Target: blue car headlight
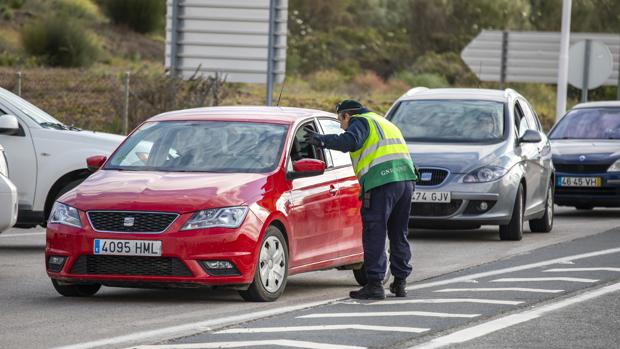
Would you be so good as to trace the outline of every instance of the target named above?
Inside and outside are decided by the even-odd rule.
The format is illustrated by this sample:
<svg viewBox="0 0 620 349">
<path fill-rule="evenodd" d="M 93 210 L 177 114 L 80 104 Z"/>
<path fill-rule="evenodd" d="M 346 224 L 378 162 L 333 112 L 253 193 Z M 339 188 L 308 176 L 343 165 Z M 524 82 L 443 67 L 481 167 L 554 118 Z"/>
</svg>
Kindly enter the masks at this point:
<svg viewBox="0 0 620 349">
<path fill-rule="evenodd" d="M 608 168 L 607 172 L 620 172 L 620 159 L 616 161 Z"/>
<path fill-rule="evenodd" d="M 82 223 L 77 209 L 59 202 L 56 202 L 53 207 L 49 219 L 49 223 L 56 224 L 62 224 L 74 227 L 82 228 Z"/>
<path fill-rule="evenodd" d="M 189 220 L 184 225 L 181 230 L 189 230 L 211 228 L 217 227 L 228 228 L 238 228 L 244 220 L 248 211 L 248 206 L 239 206 L 237 207 L 232 207 L 209 209 L 195 212 Z"/>
<path fill-rule="evenodd" d="M 494 181 L 499 179 L 507 173 L 507 169 L 501 167 L 495 166 L 484 166 L 473 171 L 466 175 L 463 180 L 464 183 L 481 183 Z"/>
</svg>

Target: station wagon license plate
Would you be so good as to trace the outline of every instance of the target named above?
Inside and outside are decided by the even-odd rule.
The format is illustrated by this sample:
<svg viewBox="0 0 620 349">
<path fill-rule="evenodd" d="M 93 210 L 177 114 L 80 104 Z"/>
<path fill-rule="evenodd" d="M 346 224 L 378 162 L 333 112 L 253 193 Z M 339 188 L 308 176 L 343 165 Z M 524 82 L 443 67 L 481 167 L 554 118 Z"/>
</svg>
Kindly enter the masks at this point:
<svg viewBox="0 0 620 349">
<path fill-rule="evenodd" d="M 562 177 L 558 177 L 557 184 L 558 186 L 567 187 L 601 187 L 601 177 L 566 177 L 560 176 Z"/>
<path fill-rule="evenodd" d="M 419 191 L 415 190 L 413 196 L 413 202 L 420 202 L 443 203 L 451 203 L 451 192 L 445 192 L 423 191 Z"/>
<path fill-rule="evenodd" d="M 137 256 L 161 256 L 161 248 L 162 244 L 161 241 L 145 240 L 124 240 L 102 239 L 95 239 L 94 242 L 93 253 L 96 255 L 114 255 Z"/>
</svg>

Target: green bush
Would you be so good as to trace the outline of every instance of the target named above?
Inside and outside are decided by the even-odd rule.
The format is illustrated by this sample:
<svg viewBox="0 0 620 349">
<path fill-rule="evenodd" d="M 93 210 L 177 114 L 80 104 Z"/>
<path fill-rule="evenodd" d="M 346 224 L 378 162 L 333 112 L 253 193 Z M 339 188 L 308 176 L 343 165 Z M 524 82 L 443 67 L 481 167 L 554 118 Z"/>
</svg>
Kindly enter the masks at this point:
<svg viewBox="0 0 620 349">
<path fill-rule="evenodd" d="M 25 0 L 0 0 L 0 7 L 7 7 L 15 10 L 20 9 L 23 7 L 24 3 Z"/>
<path fill-rule="evenodd" d="M 321 70 L 310 74 L 307 78 L 308 82 L 312 88 L 318 91 L 333 91 L 341 88 L 344 83 L 347 79 L 343 74 L 336 70 Z"/>
<path fill-rule="evenodd" d="M 126 25 L 133 30 L 140 33 L 146 33 L 161 29 L 165 19 L 165 0 L 100 0 L 99 3 L 107 16 L 116 24 Z"/>
<path fill-rule="evenodd" d="M 27 53 L 39 57 L 47 64 L 51 66 L 72 67 L 81 67 L 90 65 L 96 60 L 99 53 L 99 50 L 93 42 L 89 34 L 79 23 L 72 19 L 64 17 L 51 17 L 38 20 L 22 29 L 21 35 L 23 46 Z"/>
<path fill-rule="evenodd" d="M 400 80 L 408 84 L 411 87 L 409 88 L 421 86 L 431 88 L 449 87 L 449 83 L 443 75 L 432 73 L 428 73 L 416 74 L 410 71 L 401 71 L 393 76 L 393 80 Z"/>
<path fill-rule="evenodd" d="M 465 64 L 461 59 L 459 54 L 454 52 L 440 53 L 430 51 L 419 57 L 411 67 L 411 71 L 417 74 L 426 73 L 438 74 L 444 76 L 451 85 L 471 85 L 476 84 L 478 80 L 474 74 Z"/>
<path fill-rule="evenodd" d="M 102 17 L 98 7 L 90 0 L 57 0 L 56 5 L 58 8 L 59 12 L 68 17 L 75 18 L 83 19 L 91 21 L 101 21 Z"/>
</svg>

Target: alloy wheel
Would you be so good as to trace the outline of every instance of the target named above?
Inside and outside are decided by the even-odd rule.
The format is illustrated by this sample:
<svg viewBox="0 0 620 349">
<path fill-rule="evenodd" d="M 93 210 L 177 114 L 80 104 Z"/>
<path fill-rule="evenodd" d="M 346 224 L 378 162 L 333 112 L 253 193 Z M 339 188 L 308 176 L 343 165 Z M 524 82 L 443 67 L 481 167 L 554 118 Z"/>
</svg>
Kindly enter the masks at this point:
<svg viewBox="0 0 620 349">
<path fill-rule="evenodd" d="M 259 270 L 261 282 L 263 286 L 268 292 L 273 293 L 278 292 L 284 281 L 286 264 L 284 247 L 277 237 L 271 236 L 265 240 L 261 249 L 259 263 Z"/>
</svg>

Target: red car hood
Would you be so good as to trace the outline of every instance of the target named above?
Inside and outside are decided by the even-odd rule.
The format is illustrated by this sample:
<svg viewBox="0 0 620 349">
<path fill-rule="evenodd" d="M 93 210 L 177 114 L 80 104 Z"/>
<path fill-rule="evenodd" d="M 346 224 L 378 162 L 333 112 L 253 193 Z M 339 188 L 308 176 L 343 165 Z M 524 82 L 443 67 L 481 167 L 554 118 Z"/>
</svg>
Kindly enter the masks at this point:
<svg viewBox="0 0 620 349">
<path fill-rule="evenodd" d="M 95 173 L 76 188 L 61 197 L 59 201 L 82 210 L 126 210 L 172 212 L 184 213 L 211 208 L 241 205 L 258 200 L 265 193 L 265 184 L 268 176 L 264 174 L 198 173 L 144 172 L 104 170 Z"/>
</svg>

